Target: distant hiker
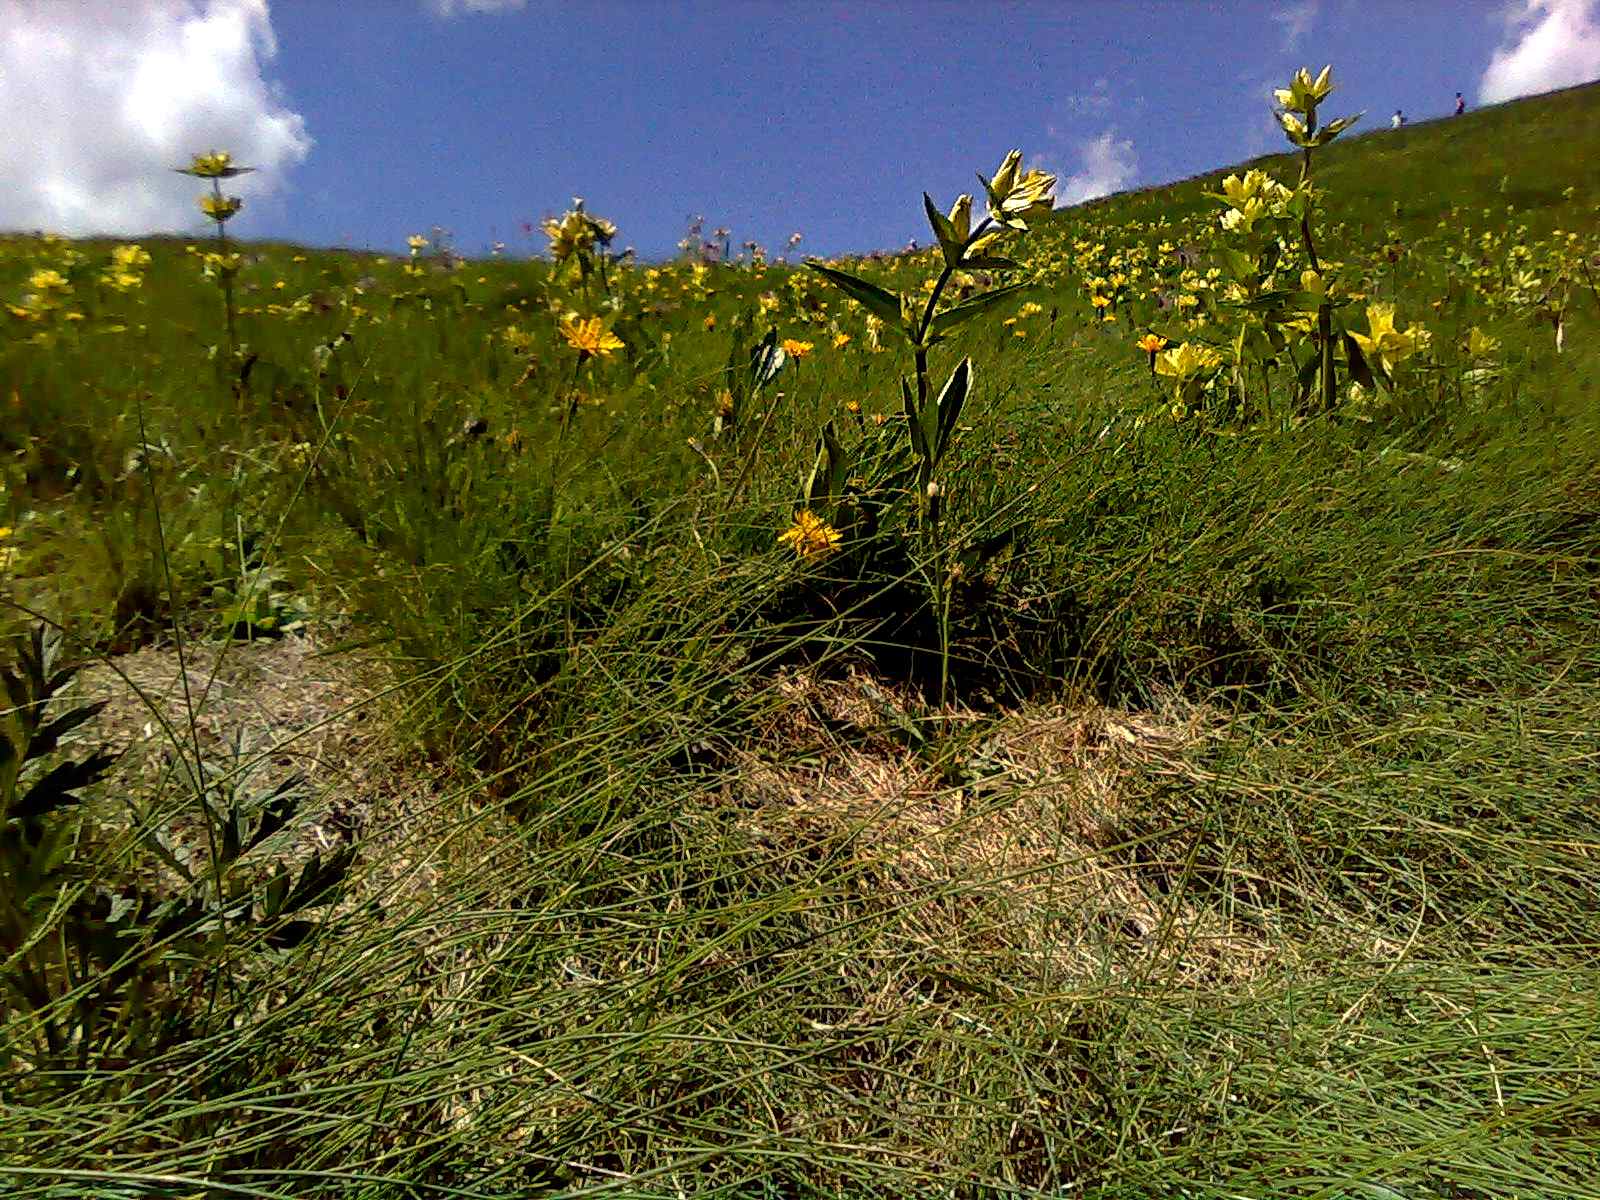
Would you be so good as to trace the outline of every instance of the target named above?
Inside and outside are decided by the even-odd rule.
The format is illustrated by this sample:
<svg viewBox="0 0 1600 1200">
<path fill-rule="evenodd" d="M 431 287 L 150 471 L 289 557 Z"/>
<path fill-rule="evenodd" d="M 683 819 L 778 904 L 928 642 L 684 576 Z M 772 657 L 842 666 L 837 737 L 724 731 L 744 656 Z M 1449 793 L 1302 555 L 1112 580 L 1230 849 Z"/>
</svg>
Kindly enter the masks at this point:
<svg viewBox="0 0 1600 1200">
<path fill-rule="evenodd" d="M 1405 124 L 1405 118 L 1402 111 L 1397 109 L 1391 118 L 1391 128 L 1398 130 Z"/>
<path fill-rule="evenodd" d="M 1455 100 L 1454 115 L 1458 116 L 1463 115 L 1465 108 L 1465 103 L 1462 92 L 1455 92 Z"/>
</svg>

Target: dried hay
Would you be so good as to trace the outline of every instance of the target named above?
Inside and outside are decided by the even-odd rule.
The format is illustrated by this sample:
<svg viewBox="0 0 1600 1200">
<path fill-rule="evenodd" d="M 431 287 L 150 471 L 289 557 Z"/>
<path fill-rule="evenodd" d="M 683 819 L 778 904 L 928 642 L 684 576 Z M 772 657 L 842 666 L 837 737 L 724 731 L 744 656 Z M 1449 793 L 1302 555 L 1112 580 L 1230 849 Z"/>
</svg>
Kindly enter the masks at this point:
<svg viewBox="0 0 1600 1200">
<path fill-rule="evenodd" d="M 916 935 L 931 955 L 981 960 L 1013 976 L 1022 965 L 1075 979 L 1161 974 L 1199 984 L 1218 985 L 1249 979 L 1274 951 L 1257 930 L 1243 931 L 1201 904 L 1159 893 L 1150 874 L 1136 866 L 1120 828 L 1133 772 L 1186 773 L 1185 754 L 1221 726 L 1217 713 L 1172 697 L 1156 711 L 1135 713 L 1094 705 L 1027 708 L 987 720 L 967 711 L 946 717 L 958 732 L 965 725 L 970 743 L 959 782 L 948 782 L 934 763 L 905 744 L 917 724 L 915 704 L 861 675 L 827 681 L 796 674 L 779 684 L 788 700 L 766 730 L 764 753 L 747 752 L 718 802 L 738 805 L 752 839 L 776 855 L 810 847 L 803 859 L 847 855 L 865 891 L 875 890 L 885 904 L 915 905 Z M 776 758 L 773 747 L 794 750 Z"/>
</svg>

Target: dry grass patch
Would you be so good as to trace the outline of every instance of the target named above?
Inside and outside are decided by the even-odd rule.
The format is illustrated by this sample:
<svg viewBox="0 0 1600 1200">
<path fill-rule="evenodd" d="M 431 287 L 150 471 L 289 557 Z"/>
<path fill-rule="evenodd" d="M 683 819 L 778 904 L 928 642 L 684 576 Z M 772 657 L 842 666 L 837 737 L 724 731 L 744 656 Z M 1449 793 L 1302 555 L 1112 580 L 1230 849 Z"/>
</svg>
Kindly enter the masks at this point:
<svg viewBox="0 0 1600 1200">
<path fill-rule="evenodd" d="M 907 906 L 895 929 L 939 956 L 958 955 L 996 978 L 1026 976 L 1051 980 L 1160 975 L 1198 984 L 1221 985 L 1251 979 L 1275 951 L 1266 940 L 1181 895 L 1162 895 L 1122 829 L 1138 790 L 1127 786 L 1133 776 L 1155 772 L 1185 777 L 1189 751 L 1222 731 L 1219 713 L 1172 696 L 1155 712 L 1128 712 L 1090 703 L 1020 709 L 992 719 L 961 711 L 946 714 L 963 765 L 953 779 L 934 752 L 916 748 L 914 730 L 936 724 L 939 714 L 920 713 L 910 699 L 858 674 L 831 681 L 796 674 L 779 684 L 787 699 L 754 749 L 741 754 L 737 776 L 719 799 L 746 809 L 745 825 L 757 844 L 803 862 L 847 856 L 859 870 L 860 886 L 883 902 Z"/>
<path fill-rule="evenodd" d="M 379 801 L 402 791 L 383 710 L 386 679 L 380 667 L 368 658 L 328 652 L 325 635 L 312 632 L 273 640 L 186 643 L 182 655 L 174 645 L 151 646 L 86 666 L 77 684 L 84 699 L 108 702 L 86 734 L 124 754 L 108 786 L 142 797 L 176 793 L 192 795 L 192 775 L 196 754 L 242 792 L 265 792 L 298 775 L 317 799 L 299 827 L 305 850 L 326 849 L 355 835 Z M 178 828 L 195 823 L 178 817 Z"/>
</svg>

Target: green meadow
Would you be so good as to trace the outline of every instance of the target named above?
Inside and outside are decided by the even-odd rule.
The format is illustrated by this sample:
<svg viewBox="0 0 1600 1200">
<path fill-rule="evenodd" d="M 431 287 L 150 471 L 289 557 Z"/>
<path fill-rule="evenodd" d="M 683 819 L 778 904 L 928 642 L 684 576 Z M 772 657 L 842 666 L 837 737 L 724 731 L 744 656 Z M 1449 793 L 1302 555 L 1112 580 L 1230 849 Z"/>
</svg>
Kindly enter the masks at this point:
<svg viewBox="0 0 1600 1200">
<path fill-rule="evenodd" d="M 1397 130 L 1362 131 L 1176 184 L 1051 211 L 1044 178 L 986 163 L 970 212 L 932 196 L 924 248 L 816 263 L 750 246 L 647 264 L 619 252 L 628 235 L 579 205 L 528 244 L 473 258 L 422 228 L 405 256 L 235 241 L 228 235 L 122 243 L 13 235 L 0 241 L 0 622 L 8 701 L 0 741 L 0 1197 L 1057 1197 L 1600 1198 L 1600 85 Z M 1327 126 L 1309 77 L 1288 101 L 1311 142 Z M 195 161 L 205 186 L 226 195 L 226 163 Z M 917 180 L 884 203 L 920 212 Z"/>
</svg>

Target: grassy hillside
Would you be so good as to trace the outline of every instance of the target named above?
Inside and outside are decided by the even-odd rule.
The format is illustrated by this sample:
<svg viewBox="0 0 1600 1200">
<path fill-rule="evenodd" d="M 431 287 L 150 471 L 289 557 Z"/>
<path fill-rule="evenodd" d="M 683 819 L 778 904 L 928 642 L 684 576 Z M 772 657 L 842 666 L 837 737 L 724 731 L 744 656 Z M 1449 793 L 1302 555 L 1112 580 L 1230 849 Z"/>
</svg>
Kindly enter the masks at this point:
<svg viewBox="0 0 1600 1200">
<path fill-rule="evenodd" d="M 764 259 L 619 262 L 587 233 L 570 261 L 459 258 L 436 233 L 407 258 L 147 238 L 141 250 L 22 236 L 0 242 L 0 596 L 19 641 L 7 683 L 0 1189 L 14 1196 L 611 1196 L 1584 1197 L 1600 1195 L 1600 880 L 1600 179 L 1599 86 L 1392 132 L 1349 135 L 1313 155 L 1315 274 L 1295 215 L 1222 222 L 1225 172 L 1059 211 L 991 248 L 1015 263 L 946 270 L 939 250 L 830 263 L 941 313 L 1023 283 L 924 353 L 930 396 L 965 397 L 916 433 L 917 357 L 893 328 L 814 271 Z M 1253 162 L 1292 189 L 1299 158 Z M 124 699 L 51 727 L 94 693 Z M 72 682 L 54 673 L 69 658 L 102 664 Z"/>
</svg>

